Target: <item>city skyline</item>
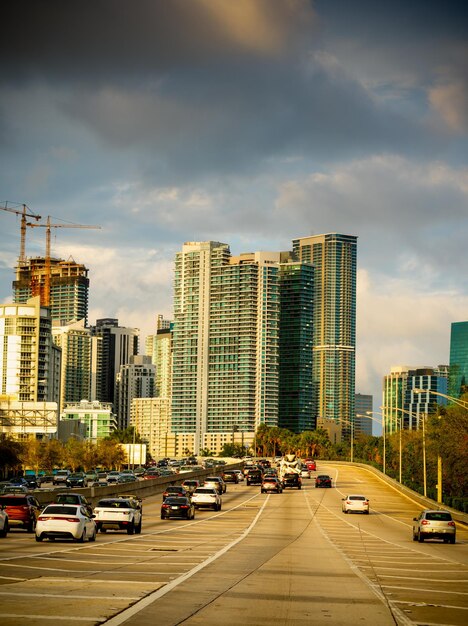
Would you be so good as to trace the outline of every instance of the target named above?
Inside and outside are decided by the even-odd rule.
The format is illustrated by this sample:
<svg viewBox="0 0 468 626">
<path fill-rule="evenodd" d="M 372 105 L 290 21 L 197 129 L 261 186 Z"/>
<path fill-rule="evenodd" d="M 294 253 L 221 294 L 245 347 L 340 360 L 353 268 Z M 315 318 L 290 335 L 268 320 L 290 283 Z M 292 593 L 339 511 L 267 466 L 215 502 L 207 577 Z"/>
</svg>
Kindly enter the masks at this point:
<svg viewBox="0 0 468 626">
<path fill-rule="evenodd" d="M 380 404 L 383 376 L 398 362 L 419 366 L 449 363 L 451 323 L 468 319 L 468 287 L 464 273 L 468 224 L 468 155 L 467 18 L 463 3 L 452 2 L 449 7 L 430 2 L 388 4 L 329 2 L 244 0 L 240 3 L 173 0 L 162 14 L 159 3 L 142 1 L 129 12 L 127 3 L 113 2 L 112 9 L 63 6 L 48 2 L 7 7 L 5 52 L 0 60 L 0 185 L 2 201 L 26 203 L 35 213 L 74 223 L 101 225 L 101 231 L 59 229 L 52 233 L 52 256 L 75 260 L 89 268 L 89 325 L 102 318 L 117 318 L 123 326 L 141 329 L 140 353 L 147 335 L 153 333 L 157 313 L 171 319 L 174 256 L 185 241 L 228 241 L 233 254 L 289 249 L 291 239 L 321 233 L 349 233 L 358 236 L 356 392 L 374 395 L 374 408 Z M 14 269 L 20 248 L 19 221 L 2 211 L 0 215 L 0 302 L 11 302 Z M 27 229 L 26 255 L 43 256 L 45 247 L 44 228 Z"/>
</svg>

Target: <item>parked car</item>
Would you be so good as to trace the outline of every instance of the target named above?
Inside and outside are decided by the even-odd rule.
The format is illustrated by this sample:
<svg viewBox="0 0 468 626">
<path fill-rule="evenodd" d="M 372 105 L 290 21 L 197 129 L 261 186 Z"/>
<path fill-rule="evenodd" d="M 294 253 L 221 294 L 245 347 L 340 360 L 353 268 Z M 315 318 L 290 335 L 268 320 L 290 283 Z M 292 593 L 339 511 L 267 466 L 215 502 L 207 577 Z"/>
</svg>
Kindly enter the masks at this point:
<svg viewBox="0 0 468 626">
<path fill-rule="evenodd" d="M 11 485 L 21 487 L 26 487 L 24 488 L 29 489 L 29 484 L 27 480 L 23 477 L 16 477 L 9 479 L 10 486 Z"/>
<path fill-rule="evenodd" d="M 114 498 L 105 498 L 99 501 L 94 509 L 94 513 L 97 530 L 104 532 L 108 530 L 126 530 L 129 535 L 136 533 L 141 533 L 142 523 L 142 509 L 138 501 L 133 498 L 124 498 L 116 497 Z"/>
<path fill-rule="evenodd" d="M 6 537 L 9 530 L 9 520 L 7 512 L 3 505 L 0 505 L 0 537 Z"/>
<path fill-rule="evenodd" d="M 196 509 L 201 508 L 211 508 L 216 511 L 221 510 L 222 506 L 222 502 L 221 497 L 218 491 L 215 487 L 201 486 L 195 490 L 192 496 L 192 501 Z"/>
<path fill-rule="evenodd" d="M 113 471 L 109 471 L 107 475 L 107 482 L 111 484 L 112 483 L 116 483 L 120 474 L 120 472 L 115 470 L 111 470 Z"/>
<path fill-rule="evenodd" d="M 165 490 L 162 495 L 163 499 L 163 501 L 168 497 L 170 496 L 174 496 L 189 497 L 189 492 L 181 485 L 169 485 Z"/>
<path fill-rule="evenodd" d="M 54 500 L 54 504 L 70 504 L 79 506 L 83 506 L 91 517 L 93 514 L 93 510 L 91 504 L 86 497 L 78 493 L 65 492 L 57 494 Z"/>
<path fill-rule="evenodd" d="M 350 512 L 361 512 L 365 514 L 369 514 L 369 501 L 367 497 L 363 495 L 351 494 L 342 499 L 342 511 L 346 514 Z"/>
<path fill-rule="evenodd" d="M 53 484 L 54 475 L 50 474 L 43 474 L 38 476 L 37 483 L 38 481 L 38 486 L 41 487 L 45 484 L 49 484 L 47 483 Z"/>
<path fill-rule="evenodd" d="M 270 492 L 282 493 L 283 489 L 282 485 L 278 478 L 271 476 L 265 476 L 262 483 L 261 488 L 261 493 L 272 493 Z"/>
<path fill-rule="evenodd" d="M 82 543 L 87 539 L 94 542 L 96 538 L 96 526 L 93 517 L 84 506 L 67 504 L 51 504 L 46 506 L 37 519 L 36 532 L 36 541 L 41 542 L 46 538 L 52 541 L 56 539 L 72 539 L 73 541 Z"/>
<path fill-rule="evenodd" d="M 26 493 L 13 493 L 11 494 L 4 494 L 0 495 L 0 506 L 3 506 L 8 516 L 10 528 L 15 527 L 25 528 L 29 532 L 34 532 L 36 525 L 37 518 L 41 510 L 41 506 L 35 497 Z"/>
<path fill-rule="evenodd" d="M 71 472 L 69 470 L 63 469 L 65 470 L 58 470 L 53 476 L 53 484 L 54 486 L 59 485 L 66 485 L 68 480 L 68 478 Z"/>
<path fill-rule="evenodd" d="M 220 476 L 209 476 L 204 479 L 204 486 L 210 486 L 214 485 L 216 489 L 218 489 L 219 494 L 221 495 L 225 493 L 226 493 L 227 489 L 226 483 L 224 481 Z"/>
<path fill-rule="evenodd" d="M 90 472 L 85 472 L 85 477 L 87 482 L 87 486 L 92 486 L 96 483 L 98 482 L 99 478 L 97 472 L 93 471 L 88 471 Z"/>
<path fill-rule="evenodd" d="M 315 487 L 318 488 L 331 488 L 332 486 L 332 480 L 330 476 L 328 475 L 320 475 L 316 477 L 315 482 Z"/>
<path fill-rule="evenodd" d="M 302 479 L 300 474 L 293 472 L 295 473 L 290 473 L 284 474 L 281 480 L 283 489 L 288 488 L 297 488 L 299 491 L 302 487 Z"/>
<path fill-rule="evenodd" d="M 456 541 L 456 527 L 450 512 L 442 510 L 425 510 L 420 513 L 418 517 L 413 518 L 413 541 L 417 541 L 422 542 L 426 539 L 441 539 L 445 543 L 450 543 L 454 544 Z"/>
<path fill-rule="evenodd" d="M 245 478 L 247 486 L 254 485 L 261 485 L 263 480 L 263 473 L 260 468 L 251 468 L 246 472 Z"/>
<path fill-rule="evenodd" d="M 189 497 L 177 496 L 172 496 L 166 497 L 161 506 L 161 519 L 168 519 L 173 517 L 180 518 L 184 518 L 188 520 L 194 519 L 195 515 L 195 509 L 194 505 Z"/>
<path fill-rule="evenodd" d="M 148 480 L 157 478 L 161 476 L 161 472 L 159 468 L 150 468 L 148 469 L 147 469 L 143 476 L 143 480 Z"/>
<path fill-rule="evenodd" d="M 231 482 L 237 484 L 238 484 L 239 480 L 239 476 L 235 470 L 225 470 L 223 474 L 223 479 L 225 483 Z"/>
<path fill-rule="evenodd" d="M 118 477 L 116 482 L 118 483 L 116 484 L 132 483 L 137 481 L 137 477 L 133 474 L 125 473 L 121 473 Z"/>
<path fill-rule="evenodd" d="M 31 490 L 37 489 L 39 485 L 37 476 L 34 474 L 26 474 L 24 478 L 27 484 L 27 487 Z"/>
<path fill-rule="evenodd" d="M 239 482 L 243 481 L 245 480 L 244 473 L 239 469 L 235 470 L 232 471 L 236 473 L 237 473 Z"/>
<path fill-rule="evenodd" d="M 200 481 L 195 479 L 188 479 L 183 481 L 181 486 L 189 492 L 189 494 L 193 494 L 193 493 L 200 485 Z"/>
<path fill-rule="evenodd" d="M 68 487 L 77 488 L 84 488 L 88 486 L 88 482 L 84 472 L 76 472 L 70 474 L 67 479 L 67 483 L 66 483 Z"/>
</svg>

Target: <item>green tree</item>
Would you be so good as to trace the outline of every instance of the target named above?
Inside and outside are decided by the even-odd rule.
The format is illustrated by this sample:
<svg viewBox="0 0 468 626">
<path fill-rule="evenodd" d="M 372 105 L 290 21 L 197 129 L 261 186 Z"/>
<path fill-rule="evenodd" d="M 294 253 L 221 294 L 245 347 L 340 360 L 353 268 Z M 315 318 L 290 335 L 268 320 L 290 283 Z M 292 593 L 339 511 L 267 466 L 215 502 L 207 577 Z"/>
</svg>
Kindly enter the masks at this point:
<svg viewBox="0 0 468 626">
<path fill-rule="evenodd" d="M 125 463 L 126 457 L 125 453 L 120 444 L 116 441 L 107 439 L 97 441 L 97 461 L 98 465 L 109 469 L 113 468 L 120 469 L 123 464 Z"/>
<path fill-rule="evenodd" d="M 64 461 L 67 467 L 71 468 L 72 471 L 75 472 L 84 465 L 83 461 L 84 457 L 85 447 L 85 441 L 74 437 L 70 437 L 67 441 L 64 446 Z"/>
<path fill-rule="evenodd" d="M 63 466 L 64 455 L 63 452 L 63 446 L 61 442 L 56 439 L 42 441 L 41 452 L 41 466 L 50 474 L 54 468 L 59 468 Z"/>
<path fill-rule="evenodd" d="M 23 445 L 6 434 L 2 433 L 0 435 L 0 473 L 3 478 L 5 478 L 11 473 L 15 473 L 22 464 Z"/>
</svg>

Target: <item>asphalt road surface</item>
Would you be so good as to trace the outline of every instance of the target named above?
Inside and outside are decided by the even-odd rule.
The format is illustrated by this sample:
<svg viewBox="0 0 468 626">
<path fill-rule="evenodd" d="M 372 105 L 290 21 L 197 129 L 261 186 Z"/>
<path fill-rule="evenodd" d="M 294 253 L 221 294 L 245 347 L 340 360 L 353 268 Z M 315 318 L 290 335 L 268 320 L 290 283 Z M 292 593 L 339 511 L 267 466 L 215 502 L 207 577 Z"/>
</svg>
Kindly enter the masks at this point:
<svg viewBox="0 0 468 626">
<path fill-rule="evenodd" d="M 129 536 L 123 532 L 99 533 L 96 543 L 34 542 L 34 536 L 18 528 L 0 541 L 0 622 L 3 626 L 88 625 L 97 624 L 135 626 L 203 625 L 246 626 L 313 624 L 343 625 L 358 624 L 375 626 L 396 624 L 465 625 L 468 620 L 468 529 L 458 526 L 455 546 L 431 540 L 421 544 L 412 542 L 411 520 L 422 508 L 364 469 L 322 462 L 310 480 L 304 479 L 302 490 L 286 490 L 281 494 L 261 495 L 259 486 L 228 485 L 221 512 L 199 510 L 194 521 L 160 520 L 161 496 L 144 499 L 142 534 Z M 371 500 L 371 514 L 343 515 L 340 500 L 348 493 L 362 493 Z M 333 479 L 333 489 L 314 489 L 314 476 L 318 473 L 329 473 Z"/>
</svg>

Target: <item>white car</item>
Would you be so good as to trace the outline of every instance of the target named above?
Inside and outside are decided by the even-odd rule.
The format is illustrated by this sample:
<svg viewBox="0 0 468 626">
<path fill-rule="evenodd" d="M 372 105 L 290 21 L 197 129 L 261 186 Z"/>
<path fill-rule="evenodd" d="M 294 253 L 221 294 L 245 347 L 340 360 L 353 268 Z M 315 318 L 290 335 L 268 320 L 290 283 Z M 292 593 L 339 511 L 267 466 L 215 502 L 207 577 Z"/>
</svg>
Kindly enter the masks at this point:
<svg viewBox="0 0 468 626">
<path fill-rule="evenodd" d="M 192 497 L 192 502 L 196 509 L 201 508 L 211 508 L 216 511 L 221 510 L 222 506 L 222 502 L 221 497 L 218 492 L 216 488 L 203 486 L 198 488 L 193 492 Z"/>
<path fill-rule="evenodd" d="M 357 494 L 351 494 L 342 499 L 342 510 L 344 513 L 355 512 L 361 512 L 365 514 L 369 514 L 369 501 L 367 497 L 363 495 Z"/>
<path fill-rule="evenodd" d="M 0 537 L 6 537 L 9 530 L 9 522 L 8 515 L 6 511 L 3 506 L 4 505 L 0 505 Z"/>
<path fill-rule="evenodd" d="M 307 466 L 303 465 L 301 469 L 301 477 L 304 478 L 310 479 L 311 478 L 311 474 L 310 470 L 307 469 Z"/>
<path fill-rule="evenodd" d="M 93 517 L 89 513 L 84 506 L 65 504 L 50 504 L 42 511 L 37 519 L 35 534 L 36 541 L 42 542 L 45 537 L 52 541 L 56 539 L 71 539 L 77 542 L 84 542 L 86 538 L 90 541 L 95 541 L 96 537 L 96 526 Z"/>
<path fill-rule="evenodd" d="M 140 535 L 142 527 L 142 507 L 140 502 L 132 496 L 128 497 L 117 497 L 105 498 L 99 501 L 94 509 L 94 514 L 97 530 L 104 532 L 108 530 L 126 530 L 129 535 L 135 533 Z"/>
<path fill-rule="evenodd" d="M 238 476 L 239 483 L 240 482 L 245 480 L 245 478 L 243 472 L 239 469 L 235 470 L 233 470 Z"/>
</svg>

